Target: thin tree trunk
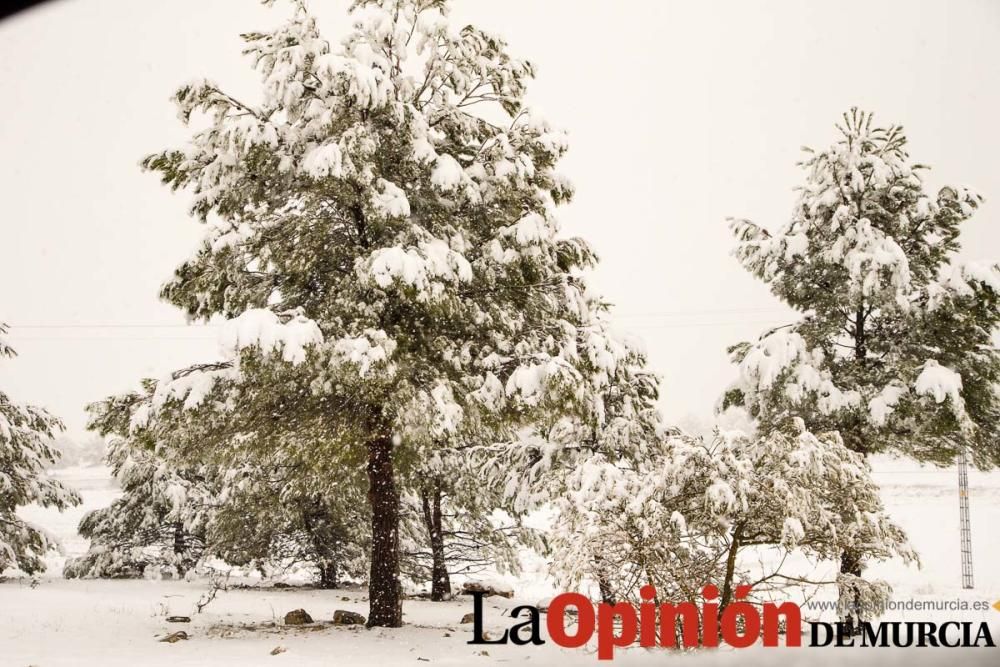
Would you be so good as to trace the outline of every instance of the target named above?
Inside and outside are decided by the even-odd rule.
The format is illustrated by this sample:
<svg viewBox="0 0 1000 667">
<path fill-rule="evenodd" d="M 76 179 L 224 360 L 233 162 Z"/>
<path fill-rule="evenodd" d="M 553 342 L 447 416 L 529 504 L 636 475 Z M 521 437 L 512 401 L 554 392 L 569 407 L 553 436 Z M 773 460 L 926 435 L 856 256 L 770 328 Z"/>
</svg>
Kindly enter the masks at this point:
<svg viewBox="0 0 1000 667">
<path fill-rule="evenodd" d="M 606 576 L 602 574 L 598 578 L 599 591 L 602 601 L 606 604 L 612 605 L 616 604 L 616 599 L 611 585 Z"/>
<path fill-rule="evenodd" d="M 173 525 L 173 550 L 175 557 L 175 566 L 179 578 L 183 578 L 186 573 L 186 568 L 181 557 L 185 549 L 184 524 L 176 521 Z"/>
<path fill-rule="evenodd" d="M 741 546 L 740 542 L 743 531 L 743 527 L 741 523 L 734 531 L 731 537 L 731 542 L 727 558 L 725 574 L 718 612 L 720 616 L 727 606 L 733 601 L 734 593 L 734 586 L 735 570 L 738 553 Z"/>
<path fill-rule="evenodd" d="M 332 589 L 337 587 L 338 583 L 339 543 L 337 527 L 334 525 L 328 509 L 321 497 L 315 496 L 304 503 L 301 514 L 304 528 L 310 540 L 319 572 L 319 587 L 326 589 Z"/>
<path fill-rule="evenodd" d="M 448 598 L 451 593 L 450 580 L 445 557 L 445 546 L 443 532 L 441 504 L 442 494 L 440 483 L 435 479 L 432 491 L 422 490 L 421 497 L 424 520 L 429 535 L 432 557 L 432 576 L 431 601 L 442 601 Z"/>
<path fill-rule="evenodd" d="M 402 626 L 402 597 L 399 576 L 399 494 L 395 483 L 392 456 L 393 443 L 389 436 L 383 436 L 369 442 L 367 471 L 369 483 L 368 496 L 371 510 L 372 546 L 369 586 L 370 608 L 368 626 L 397 627 Z"/>
<path fill-rule="evenodd" d="M 179 554 L 183 553 L 185 545 L 183 523 L 175 522 L 173 525 L 173 550 L 175 554 Z"/>
<path fill-rule="evenodd" d="M 855 359 L 860 364 L 865 364 L 867 357 L 867 338 L 865 328 L 866 320 L 865 305 L 861 303 L 856 310 L 854 318 Z M 850 606 L 850 609 L 841 609 L 844 615 L 841 620 L 848 625 L 852 635 L 860 631 L 859 621 L 863 620 L 858 603 L 859 591 L 857 586 L 851 586 L 850 591 L 851 605 L 845 605 L 845 593 L 843 589 L 839 591 L 840 607 Z M 840 566 L 840 573 L 861 578 L 863 569 L 862 556 L 859 552 L 851 549 L 846 549 L 841 553 Z M 845 437 L 845 444 L 863 456 L 867 456 L 869 447 L 859 440 L 855 441 L 848 441 Z"/>
<path fill-rule="evenodd" d="M 605 562 L 601 557 L 597 557 L 594 562 L 601 601 L 612 606 L 617 602 L 613 587 L 607 575 Z"/>
<path fill-rule="evenodd" d="M 860 630 L 860 622 L 864 620 L 859 603 L 860 592 L 857 586 L 851 586 L 850 591 L 851 605 L 845 605 L 843 599 L 846 591 L 840 590 L 841 607 L 849 607 L 841 610 L 843 614 L 841 621 L 847 624 L 850 634 L 857 634 Z M 861 577 L 863 566 L 860 554 L 853 550 L 847 549 L 841 553 L 840 573 L 857 577 Z"/>
</svg>

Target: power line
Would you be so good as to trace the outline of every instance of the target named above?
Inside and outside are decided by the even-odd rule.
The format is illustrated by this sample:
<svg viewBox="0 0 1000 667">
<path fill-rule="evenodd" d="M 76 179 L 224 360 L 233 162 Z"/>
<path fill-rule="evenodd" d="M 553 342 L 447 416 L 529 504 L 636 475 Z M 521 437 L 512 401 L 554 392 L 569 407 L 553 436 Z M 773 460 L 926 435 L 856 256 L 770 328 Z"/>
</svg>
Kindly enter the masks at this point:
<svg viewBox="0 0 1000 667">
<path fill-rule="evenodd" d="M 58 341 L 89 340 L 93 341 L 112 340 L 215 340 L 215 337 L 199 336 L 144 336 L 140 337 L 126 336 L 74 336 L 70 335 L 62 336 L 46 336 L 24 335 L 20 334 L 11 327 L 11 331 L 7 334 L 10 339 L 24 341 Z M 731 321 L 701 322 L 639 323 L 628 324 L 628 328 L 636 330 L 646 330 L 704 328 L 729 327 L 742 325 L 774 326 L 782 323 L 775 320 L 733 320 Z M 46 327 L 38 329 L 48 330 L 69 329 L 85 329 L 106 330 L 137 328 L 158 328 L 156 327 L 125 327 L 105 326 L 103 327 Z M 191 329 L 218 329 L 219 325 L 204 325 L 197 327 L 187 327 Z M 26 329 L 30 327 L 21 327 Z"/>
<path fill-rule="evenodd" d="M 45 323 L 7 324 L 12 329 L 58 329 L 62 328 L 75 329 L 132 328 L 216 328 L 224 325 L 224 323 L 215 323 L 195 322 L 187 323 L 165 322 L 73 322 L 66 323 L 51 322 Z M 695 317 L 705 315 L 756 313 L 789 314 L 789 309 L 772 307 L 737 307 L 733 306 L 709 309 L 695 309 L 655 311 L 621 312 L 612 311 L 611 315 L 612 319 L 632 319 L 674 317 Z"/>
<path fill-rule="evenodd" d="M 18 334 L 19 330 L 45 331 L 62 330 L 103 330 L 126 329 L 174 329 L 191 330 L 220 329 L 225 323 L 189 323 L 101 322 L 90 323 L 47 323 L 9 324 L 8 335 L 27 340 L 31 338 Z M 742 314 L 787 313 L 785 310 L 769 308 L 722 308 L 716 309 L 677 311 L 652 311 L 641 313 L 612 314 L 612 320 L 633 320 L 671 318 L 696 318 L 701 316 L 727 314 Z M 675 328 L 728 326 L 742 324 L 775 324 L 775 319 L 756 319 L 750 320 L 745 318 L 718 320 L 714 319 L 706 322 L 692 321 L 676 321 L 644 323 L 634 322 L 630 325 L 640 328 Z"/>
<path fill-rule="evenodd" d="M 180 336 L 126 336 L 104 337 L 67 336 L 57 337 L 15 336 L 10 336 L 10 338 L 22 342 L 52 341 L 79 342 L 84 341 L 107 342 L 134 341 L 146 341 L 150 342 L 157 341 L 217 341 L 217 337 L 195 336 L 188 337 Z"/>
<path fill-rule="evenodd" d="M 678 322 L 662 323 L 634 324 L 627 325 L 631 328 L 638 329 L 675 329 L 705 327 L 721 327 L 743 325 L 749 324 L 756 325 L 767 325 L 772 326 L 781 324 L 781 322 L 773 319 L 765 320 L 743 320 L 739 320 L 708 322 Z"/>
<path fill-rule="evenodd" d="M 765 313 L 782 314 L 788 314 L 790 309 L 769 307 L 747 308 L 728 308 L 693 310 L 662 311 L 632 312 L 618 312 L 612 311 L 611 316 L 616 319 L 629 319 L 647 317 L 679 317 L 705 315 L 732 314 L 748 313 L 761 314 Z"/>
<path fill-rule="evenodd" d="M 126 329 L 143 328 L 180 328 L 187 329 L 210 328 L 217 328 L 222 325 L 201 323 L 181 324 L 129 323 L 78 323 L 70 324 L 49 323 L 43 324 L 8 325 L 11 330 L 20 329 L 109 329 L 122 328 Z"/>
</svg>

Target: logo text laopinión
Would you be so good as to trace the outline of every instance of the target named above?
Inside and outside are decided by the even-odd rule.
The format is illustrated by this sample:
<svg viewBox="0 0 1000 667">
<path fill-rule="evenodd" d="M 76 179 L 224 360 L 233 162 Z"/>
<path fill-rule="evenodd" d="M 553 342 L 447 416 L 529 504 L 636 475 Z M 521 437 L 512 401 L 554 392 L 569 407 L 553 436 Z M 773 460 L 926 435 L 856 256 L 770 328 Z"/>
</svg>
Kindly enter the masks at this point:
<svg viewBox="0 0 1000 667">
<path fill-rule="evenodd" d="M 546 611 L 544 626 L 549 639 L 562 648 L 581 648 L 596 637 L 597 657 L 602 660 L 612 659 L 616 649 L 637 644 L 644 648 L 716 647 L 723 643 L 736 648 L 746 648 L 759 642 L 766 647 L 802 647 L 801 608 L 794 602 L 756 604 L 746 601 L 752 587 L 737 585 L 733 601 L 719 613 L 718 588 L 709 584 L 702 589 L 703 605 L 691 602 L 657 603 L 655 587 L 647 585 L 640 589 L 641 604 L 593 602 L 581 593 L 563 593 L 553 598 Z M 863 622 L 853 632 L 846 624 L 811 621 L 808 646 L 923 647 L 996 647 L 987 623 L 959 622 Z M 509 613 L 509 617 L 518 621 L 497 637 L 491 637 L 485 632 L 484 592 L 473 592 L 473 638 L 468 644 L 478 645 L 495 644 L 538 645 L 547 643 L 542 634 L 542 609 L 529 605 L 516 606 Z"/>
</svg>

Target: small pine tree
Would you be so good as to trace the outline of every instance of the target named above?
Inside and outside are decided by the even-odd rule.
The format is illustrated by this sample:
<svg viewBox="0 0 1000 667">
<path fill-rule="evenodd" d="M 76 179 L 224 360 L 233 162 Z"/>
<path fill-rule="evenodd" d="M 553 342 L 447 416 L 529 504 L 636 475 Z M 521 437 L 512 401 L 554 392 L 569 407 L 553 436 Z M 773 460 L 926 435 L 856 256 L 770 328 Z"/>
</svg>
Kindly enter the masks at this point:
<svg viewBox="0 0 1000 667">
<path fill-rule="evenodd" d="M 352 476 L 343 472 L 335 477 L 311 474 L 297 466 L 276 462 L 269 466 L 249 465 L 223 473 L 216 508 L 208 525 L 207 552 L 231 565 L 254 568 L 271 575 L 304 565 L 314 569 L 319 588 L 336 588 L 345 581 L 362 581 L 366 575 L 370 545 L 368 508 L 366 503 L 364 481 L 358 473 Z"/>
<path fill-rule="evenodd" d="M 57 462 L 59 454 L 51 444 L 55 432 L 62 429 L 62 423 L 43 409 L 29 405 L 20 405 L 12 401 L 8 395 L 0 390 L 0 573 L 13 566 L 30 575 L 45 570 L 44 555 L 51 550 L 58 548 L 58 543 L 47 533 L 20 518 L 16 513 L 17 507 L 33 503 L 62 510 L 80 503 L 77 493 L 46 475 L 45 468 Z M 3 340 L 8 328 L 0 322 L 0 359 L 14 357 L 15 351 Z"/>
<path fill-rule="evenodd" d="M 66 562 L 63 574 L 68 578 L 113 578 L 142 576 L 149 567 L 183 576 L 198 563 L 205 551 L 207 519 L 211 516 L 213 483 L 205 467 L 177 468 L 169 464 L 152 440 L 131 432 L 130 423 L 135 410 L 154 387 L 153 383 L 147 381 L 145 393 L 132 393 L 88 406 L 92 417 L 88 427 L 108 439 L 106 461 L 123 492 L 110 506 L 90 511 L 83 517 L 78 528 L 80 535 L 90 540 L 87 552 Z"/>
<path fill-rule="evenodd" d="M 850 449 L 863 454 L 890 450 L 945 466 L 964 448 L 981 468 L 1000 464 L 1000 352 L 992 341 L 999 324 L 1000 271 L 996 265 L 958 262 L 960 226 L 973 215 L 982 198 L 963 187 L 944 187 L 935 195 L 927 194 L 922 177 L 925 167 L 910 162 L 902 127 L 874 127 L 872 116 L 852 109 L 838 128 L 843 138 L 828 149 L 809 153 L 802 165 L 807 173 L 790 221 L 773 233 L 742 219 L 731 224 L 738 241 L 736 255 L 747 270 L 767 284 L 775 295 L 803 315 L 794 323 L 768 332 L 756 341 L 732 347 L 740 378 L 722 403 L 745 405 L 764 430 L 792 415 L 801 418 L 812 432 L 837 431 Z M 848 549 L 840 559 L 844 576 L 860 577 L 863 559 Z"/>
<path fill-rule="evenodd" d="M 315 568 L 320 587 L 334 587 L 341 576 L 360 578 L 359 564 L 368 564 L 363 551 L 369 539 L 361 527 L 367 518 L 362 481 L 341 471 L 314 473 L 292 460 L 261 460 L 221 469 L 208 463 L 186 464 L 155 431 L 145 426 L 158 383 L 148 379 L 143 391 L 113 397 L 91 406 L 90 428 L 108 439 L 107 460 L 124 493 L 108 507 L 92 511 L 80 522 L 79 533 L 92 541 L 85 555 L 66 562 L 66 577 L 138 577 L 150 566 L 183 574 L 208 558 L 219 558 L 229 565 L 254 568 L 270 573 L 305 564 Z M 206 368 L 199 367 L 171 375 L 165 382 L 176 382 Z M 175 432 L 173 440 L 184 438 Z"/>
</svg>

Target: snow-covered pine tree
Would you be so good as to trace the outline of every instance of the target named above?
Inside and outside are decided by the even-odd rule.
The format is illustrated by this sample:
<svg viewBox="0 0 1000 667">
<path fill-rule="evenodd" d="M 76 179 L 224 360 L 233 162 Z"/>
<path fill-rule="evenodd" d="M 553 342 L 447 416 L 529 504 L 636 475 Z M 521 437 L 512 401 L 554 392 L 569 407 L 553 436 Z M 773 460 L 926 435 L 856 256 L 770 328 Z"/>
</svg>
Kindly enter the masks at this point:
<svg viewBox="0 0 1000 667">
<path fill-rule="evenodd" d="M 583 241 L 558 237 L 554 210 L 572 191 L 553 169 L 566 148 L 565 138 L 523 107 L 523 95 L 533 67 L 509 56 L 503 41 L 474 27 L 451 30 L 445 0 L 359 0 L 352 4 L 352 30 L 338 45 L 323 39 L 301 2 L 288 23 L 274 31 L 243 36 L 263 82 L 260 101 L 239 100 L 204 79 L 182 87 L 175 97 L 183 121 L 202 117 L 207 123 L 184 148 L 151 155 L 143 163 L 172 186 L 194 191 L 193 213 L 210 224 L 199 252 L 179 267 L 162 295 L 193 318 L 232 317 L 231 367 L 191 373 L 163 389 L 157 409 L 185 408 L 207 438 L 228 424 L 242 436 L 218 438 L 223 456 L 255 448 L 297 450 L 294 441 L 254 435 L 280 422 L 324 445 L 293 453 L 304 460 L 366 461 L 372 522 L 369 625 L 396 626 L 402 623 L 399 578 L 399 493 L 395 467 L 415 463 L 445 437 L 472 442 L 510 441 L 517 428 L 594 405 L 594 397 L 578 366 L 585 358 L 612 365 L 618 360 L 593 318 L 604 306 L 587 295 L 581 272 L 595 259 Z"/>
<path fill-rule="evenodd" d="M 206 525 L 212 513 L 215 482 L 210 471 L 203 466 L 176 468 L 165 457 L 155 441 L 130 429 L 132 415 L 153 390 L 154 384 L 147 381 L 144 393 L 135 392 L 89 405 L 90 419 L 88 427 L 107 439 L 106 461 L 122 490 L 122 495 L 109 506 L 88 512 L 81 521 L 77 531 L 91 542 L 86 553 L 65 563 L 64 574 L 68 578 L 113 578 L 142 576 L 148 567 L 158 568 L 161 573 L 168 570 L 182 577 L 200 561 L 206 546 Z"/>
<path fill-rule="evenodd" d="M 964 448 L 980 467 L 1000 464 L 1000 356 L 992 338 L 999 324 L 1000 271 L 996 265 L 958 262 L 960 225 L 972 216 L 982 199 L 964 187 L 946 187 L 929 196 L 922 178 L 925 168 L 910 161 L 902 127 L 873 127 L 872 116 L 852 109 L 838 127 L 843 137 L 829 149 L 810 153 L 802 164 L 807 173 L 790 221 L 772 233 L 744 219 L 731 223 L 738 242 L 736 254 L 746 269 L 769 285 L 775 295 L 802 314 L 797 322 L 765 333 L 759 340 L 732 347 L 740 378 L 723 402 L 746 405 L 763 430 L 791 415 L 802 418 L 810 432 L 837 431 L 849 448 L 862 454 L 890 450 L 945 466 Z M 860 576 L 863 563 L 849 550 L 841 557 L 844 575 Z"/>
<path fill-rule="evenodd" d="M 57 461 L 58 453 L 51 444 L 54 433 L 62 429 L 61 422 L 44 410 L 34 406 L 17 404 L 5 393 L 0 390 L 0 573 L 13 566 L 30 575 L 45 570 L 43 555 L 58 546 L 57 542 L 45 532 L 20 518 L 16 513 L 17 507 L 33 503 L 62 510 L 80 503 L 78 494 L 45 474 L 46 468 Z M 16 353 L 3 337 L 7 332 L 7 326 L 0 321 L 0 359 L 13 357 Z"/>
<path fill-rule="evenodd" d="M 594 522 L 587 525 L 589 531 L 599 530 L 604 521 L 612 519 L 586 509 L 586 502 L 572 505 L 568 498 L 580 488 L 582 470 L 592 474 L 599 470 L 643 470 L 648 468 L 650 461 L 663 454 L 663 428 L 656 404 L 658 397 L 658 378 L 648 369 L 645 353 L 639 341 L 614 332 L 605 313 L 593 321 L 592 328 L 605 343 L 599 354 L 590 354 L 576 364 L 588 399 L 584 408 L 568 415 L 553 413 L 551 418 L 519 433 L 516 440 L 471 448 L 470 454 L 479 468 L 484 488 L 497 490 L 504 510 L 517 517 L 542 508 L 553 509 L 563 518 L 550 543 L 554 572 L 565 582 L 578 581 L 578 574 L 585 573 L 587 579 L 598 584 L 602 600 L 614 602 L 619 593 L 613 584 L 612 560 L 598 550 L 591 551 L 581 560 L 580 553 L 570 553 L 572 540 L 559 540 L 566 528 L 577 519 Z M 578 510 L 584 517 L 569 517 Z"/>
<path fill-rule="evenodd" d="M 177 432 L 184 424 L 175 421 L 163 432 L 147 427 L 158 383 L 147 379 L 143 391 L 115 396 L 90 406 L 91 420 L 89 427 L 108 439 L 107 460 L 124 493 L 108 507 L 89 512 L 80 523 L 80 534 L 92 540 L 86 555 L 66 562 L 66 577 L 138 577 L 149 565 L 181 574 L 211 558 L 219 558 L 228 565 L 255 568 L 269 575 L 303 565 L 315 567 L 320 587 L 334 587 L 341 576 L 361 578 L 359 566 L 367 563 L 365 548 L 369 541 L 363 522 L 367 519 L 363 483 L 340 469 L 309 470 L 290 456 L 273 459 L 256 458 L 220 470 L 212 456 L 193 462 L 174 451 L 176 443 L 199 442 L 202 447 L 218 448 L 214 441 Z M 196 372 L 225 369 L 225 364 L 189 368 L 170 376 L 165 382 L 175 383 Z M 228 431 L 215 425 L 215 435 Z M 300 443 L 307 442 L 307 434 L 299 434 Z"/>
<path fill-rule="evenodd" d="M 228 470 L 220 475 L 222 482 L 215 510 L 208 526 L 207 552 L 231 565 L 257 569 L 269 576 L 302 566 L 314 568 L 319 588 L 336 588 L 347 580 L 360 581 L 367 575 L 370 543 L 369 520 L 363 476 L 345 469 L 317 474 L 303 469 L 301 465 L 276 461 L 264 466 L 257 462 Z"/>
</svg>

